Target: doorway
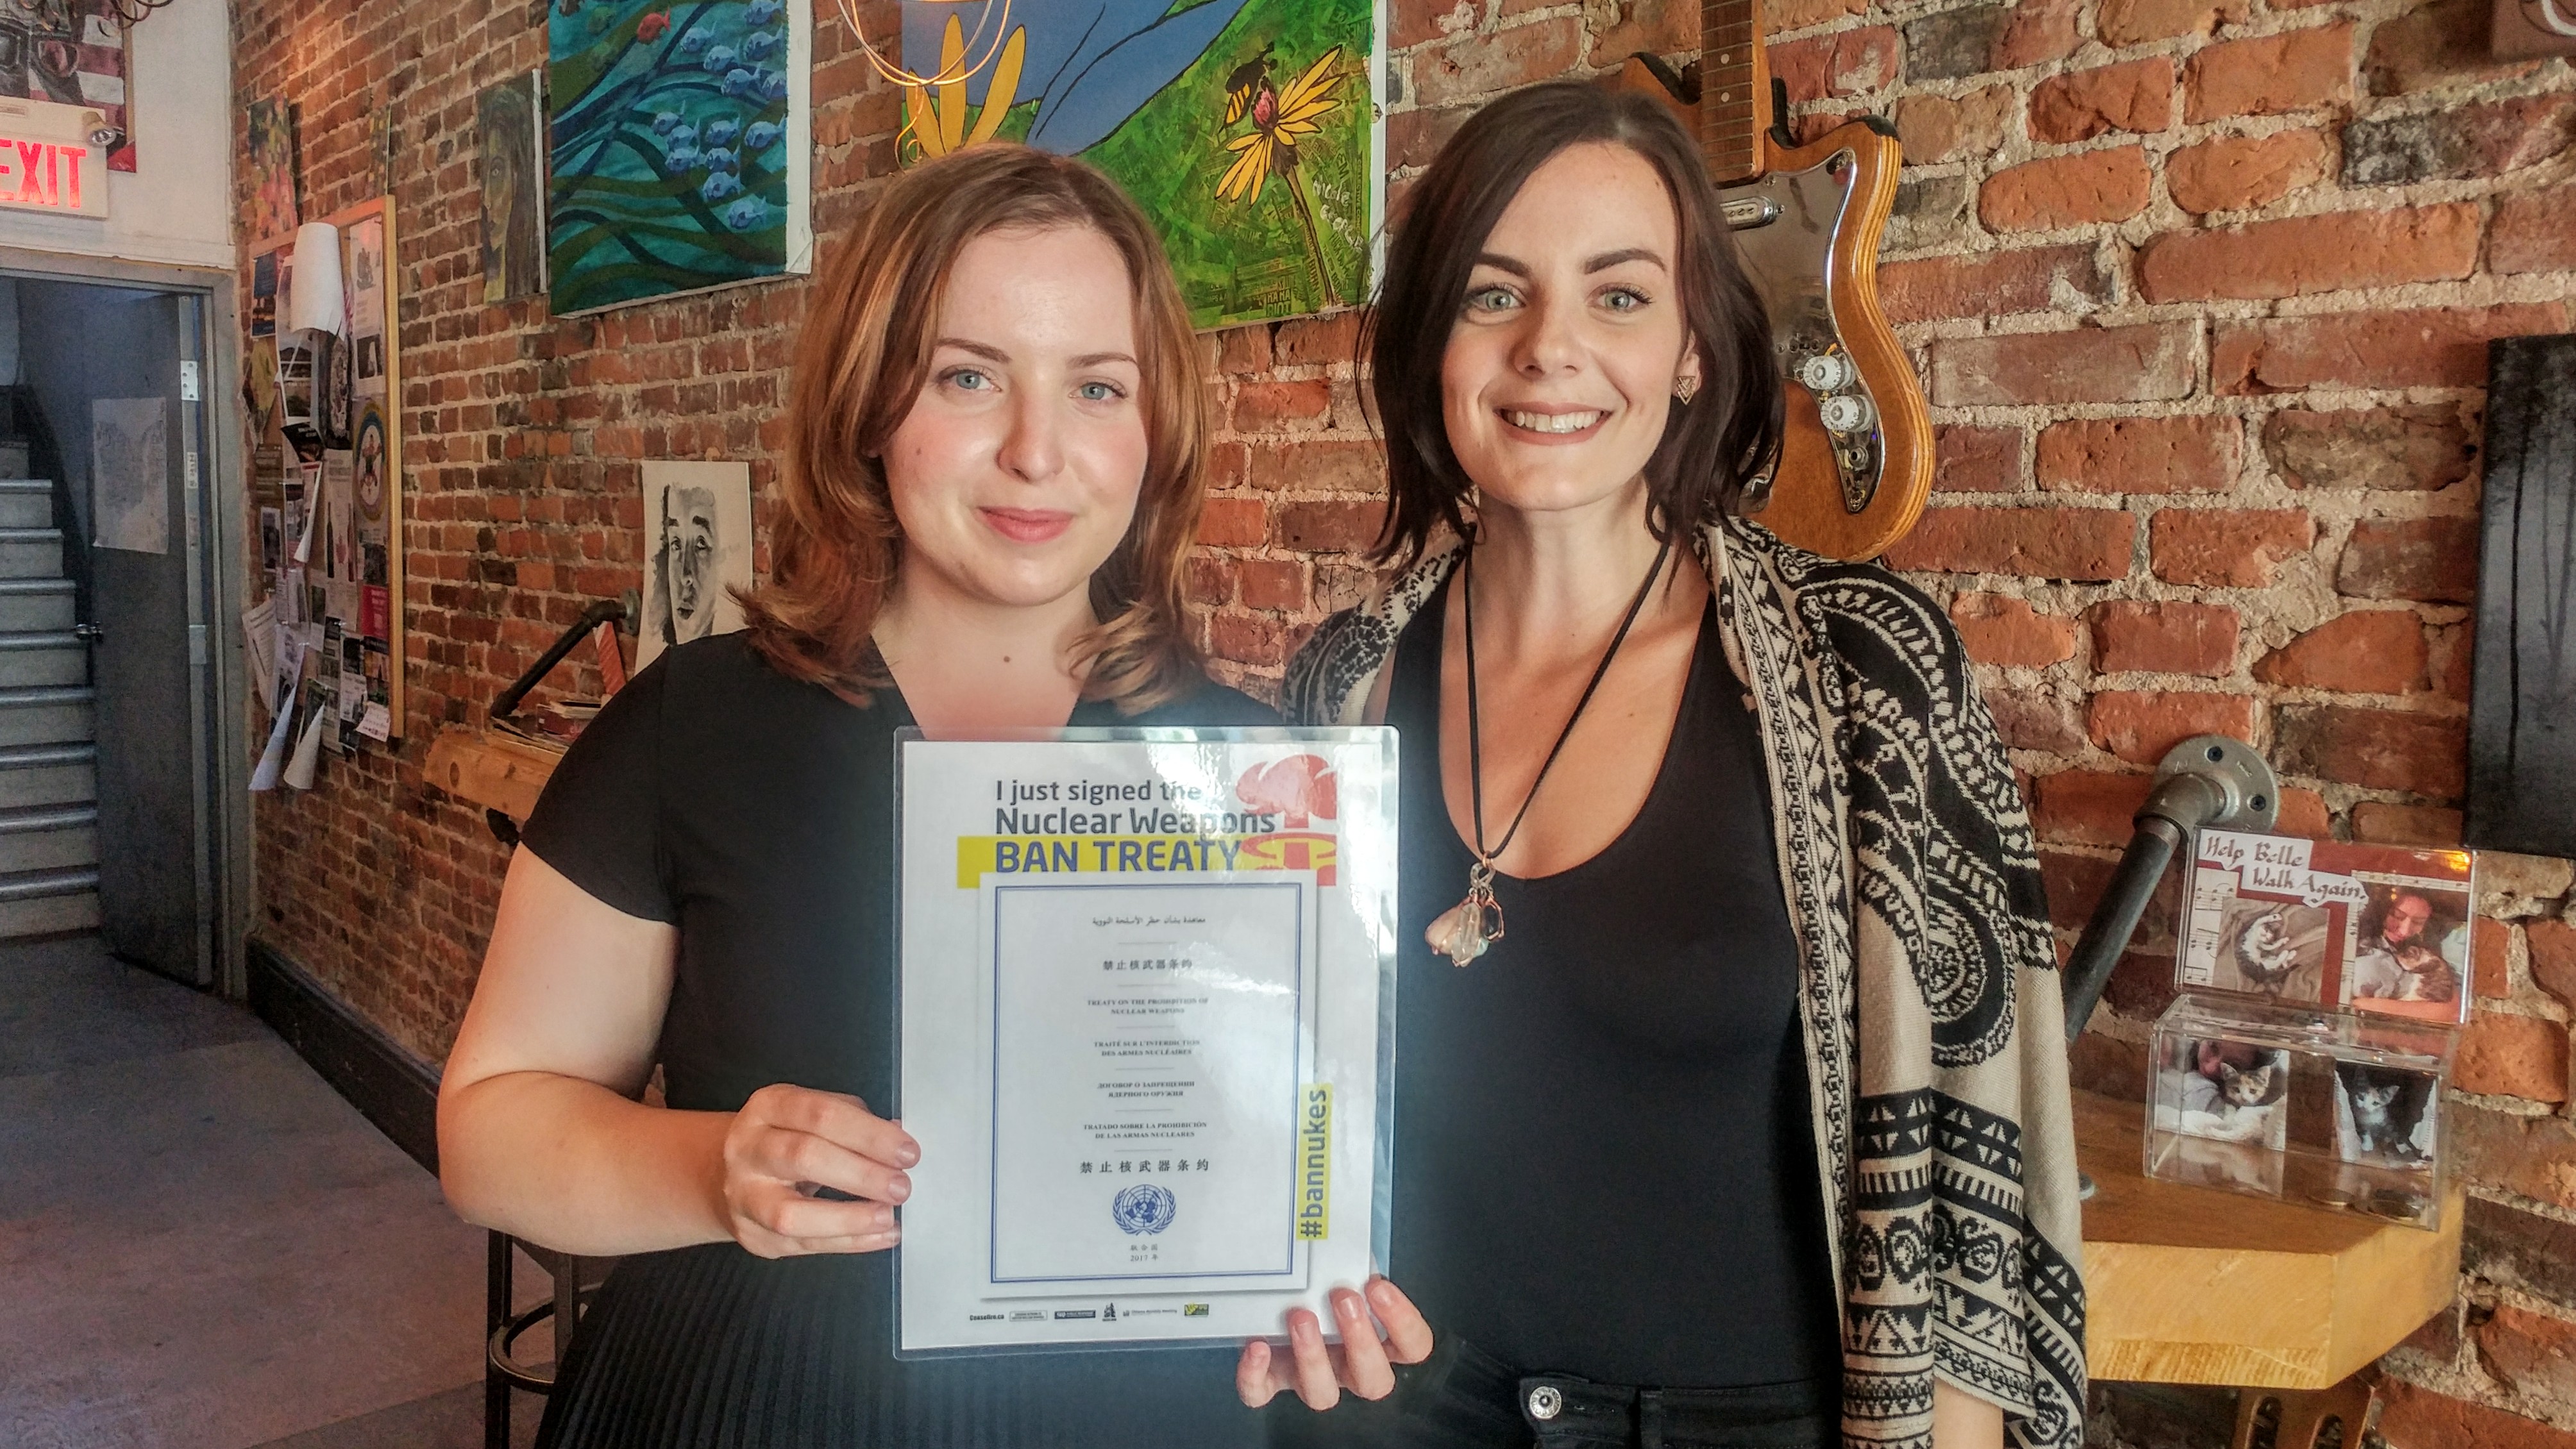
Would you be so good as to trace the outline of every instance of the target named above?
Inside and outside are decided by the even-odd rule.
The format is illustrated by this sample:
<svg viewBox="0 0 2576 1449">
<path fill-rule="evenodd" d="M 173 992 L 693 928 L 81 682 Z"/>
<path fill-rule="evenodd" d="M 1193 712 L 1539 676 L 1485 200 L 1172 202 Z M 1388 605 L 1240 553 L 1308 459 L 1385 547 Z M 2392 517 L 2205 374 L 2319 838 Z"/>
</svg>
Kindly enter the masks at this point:
<svg viewBox="0 0 2576 1449">
<path fill-rule="evenodd" d="M 216 685 L 227 661 L 225 619 L 228 530 L 206 526 L 238 508 L 206 508 L 209 483 L 238 475 L 224 456 L 214 325 L 231 300 L 206 278 L 157 281 L 121 267 L 108 277 L 17 273 L 0 257 L 0 940 L 93 929 L 115 956 L 198 988 L 233 986 L 224 888 L 241 858 L 228 849 L 226 762 L 240 754 Z"/>
</svg>

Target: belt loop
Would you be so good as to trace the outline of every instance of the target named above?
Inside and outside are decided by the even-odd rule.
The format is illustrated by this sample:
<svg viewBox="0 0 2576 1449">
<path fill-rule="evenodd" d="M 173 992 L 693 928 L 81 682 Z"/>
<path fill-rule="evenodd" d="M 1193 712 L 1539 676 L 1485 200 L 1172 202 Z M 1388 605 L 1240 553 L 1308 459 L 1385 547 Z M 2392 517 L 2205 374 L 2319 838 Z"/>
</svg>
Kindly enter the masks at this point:
<svg viewBox="0 0 2576 1449">
<path fill-rule="evenodd" d="M 1638 1406 L 1639 1449 L 1664 1449 L 1664 1408 L 1660 1389 L 1647 1388 L 1639 1391 Z"/>
</svg>

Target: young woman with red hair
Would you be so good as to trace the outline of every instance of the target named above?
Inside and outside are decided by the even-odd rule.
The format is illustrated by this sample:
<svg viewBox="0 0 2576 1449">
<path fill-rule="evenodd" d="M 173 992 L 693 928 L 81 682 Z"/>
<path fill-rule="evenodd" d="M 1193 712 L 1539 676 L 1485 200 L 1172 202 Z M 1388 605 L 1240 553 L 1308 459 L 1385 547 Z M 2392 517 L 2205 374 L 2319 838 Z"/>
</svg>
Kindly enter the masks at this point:
<svg viewBox="0 0 2576 1449">
<path fill-rule="evenodd" d="M 871 1111 L 893 1087 L 893 731 L 916 723 L 934 737 L 1063 725 L 1276 723 L 1267 708 L 1205 679 L 1182 608 L 1183 566 L 1201 506 L 1206 434 L 1195 344 L 1158 242 L 1130 200 L 1076 160 L 986 145 L 910 170 L 890 184 L 816 290 L 797 358 L 771 584 L 746 602 L 749 630 L 675 646 L 613 699 L 554 774 L 512 861 L 484 969 L 443 1079 L 439 1119 L 443 1186 L 468 1219 L 574 1253 L 622 1257 L 573 1336 L 539 1439 L 544 1445 L 1023 1446 L 1218 1449 L 1257 1438 L 1259 1418 L 1234 1400 L 1226 1350 L 898 1362 L 892 1358 L 889 1255 L 910 1166 L 941 1149 Z M 639 1100 L 658 1065 L 665 1103 Z"/>
</svg>

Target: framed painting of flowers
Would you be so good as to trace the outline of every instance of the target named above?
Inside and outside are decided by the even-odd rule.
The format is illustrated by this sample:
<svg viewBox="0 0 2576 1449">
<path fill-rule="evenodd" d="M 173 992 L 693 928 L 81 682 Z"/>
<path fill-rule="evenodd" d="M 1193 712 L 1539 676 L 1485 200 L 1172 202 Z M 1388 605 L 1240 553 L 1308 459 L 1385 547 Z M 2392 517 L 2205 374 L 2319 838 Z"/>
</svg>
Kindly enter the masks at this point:
<svg viewBox="0 0 2576 1449">
<path fill-rule="evenodd" d="M 1375 99 L 1383 91 L 1385 63 L 1372 0 L 969 0 L 904 6 L 903 67 L 933 83 L 908 89 L 899 152 L 907 162 L 996 136 L 1083 157 L 1119 181 L 1155 219 L 1198 328 L 1314 313 L 1366 299 L 1384 204 L 1382 123 Z"/>
</svg>

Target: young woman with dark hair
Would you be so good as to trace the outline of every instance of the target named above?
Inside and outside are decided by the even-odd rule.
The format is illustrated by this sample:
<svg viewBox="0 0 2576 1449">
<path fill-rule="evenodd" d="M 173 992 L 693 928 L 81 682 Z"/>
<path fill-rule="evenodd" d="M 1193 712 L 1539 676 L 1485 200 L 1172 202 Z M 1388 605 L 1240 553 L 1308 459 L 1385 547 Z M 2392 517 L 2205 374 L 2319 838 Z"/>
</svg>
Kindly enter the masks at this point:
<svg viewBox="0 0 2576 1449">
<path fill-rule="evenodd" d="M 1297 723 L 1393 722 L 1404 734 L 1391 1276 L 1334 1303 L 1345 1345 L 1327 1351 L 1312 1316 L 1294 1315 L 1288 1350 L 1247 1346 L 1237 1386 L 1255 1404 L 1287 1391 L 1273 1441 L 1438 1446 L 1988 1445 L 2079 1445 L 2083 1391 L 2078 1216 L 2055 962 L 2032 840 L 2008 760 L 1942 609 L 1882 569 L 1802 554 L 1740 513 L 1778 451 L 1779 386 L 1762 307 L 1740 271 L 1694 144 L 1660 104 L 1564 82 L 1514 93 L 1467 121 L 1409 193 L 1367 342 L 1393 495 L 1382 553 L 1401 570 L 1378 598 L 1326 621 L 1290 665 L 1286 709 Z"/>
<path fill-rule="evenodd" d="M 891 182 L 816 289 L 797 356 L 770 586 L 746 601 L 749 630 L 676 645 L 612 699 L 558 767 L 512 859 L 486 961 L 441 1086 L 442 1184 L 468 1219 L 576 1254 L 623 1255 L 572 1337 L 538 1442 L 563 1446 L 1100 1446 L 1220 1449 L 1256 1439 L 1260 1422 L 1225 1390 L 1227 1350 L 895 1362 L 888 1259 L 910 1166 L 944 1149 L 871 1112 L 893 1085 L 893 730 L 916 723 L 935 737 L 1064 724 L 1275 724 L 1275 713 L 1204 678 L 1182 610 L 1182 567 L 1202 502 L 1206 433 L 1195 343 L 1158 242 L 1133 203 L 1079 161 L 993 144 L 922 165 Z M 658 1064 L 666 1103 L 640 1101 Z"/>
</svg>

